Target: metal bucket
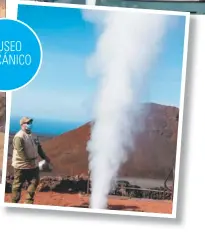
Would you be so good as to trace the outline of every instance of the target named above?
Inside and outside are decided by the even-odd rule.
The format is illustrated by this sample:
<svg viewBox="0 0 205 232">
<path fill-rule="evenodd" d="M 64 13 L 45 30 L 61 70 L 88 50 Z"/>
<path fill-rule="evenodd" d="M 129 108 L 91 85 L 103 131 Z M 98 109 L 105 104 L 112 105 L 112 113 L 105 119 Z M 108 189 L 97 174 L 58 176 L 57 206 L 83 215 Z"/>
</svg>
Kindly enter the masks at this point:
<svg viewBox="0 0 205 232">
<path fill-rule="evenodd" d="M 52 165 L 45 160 L 43 160 L 39 162 L 38 167 L 39 165 L 39 170 L 42 172 L 51 172 L 53 169 Z"/>
</svg>

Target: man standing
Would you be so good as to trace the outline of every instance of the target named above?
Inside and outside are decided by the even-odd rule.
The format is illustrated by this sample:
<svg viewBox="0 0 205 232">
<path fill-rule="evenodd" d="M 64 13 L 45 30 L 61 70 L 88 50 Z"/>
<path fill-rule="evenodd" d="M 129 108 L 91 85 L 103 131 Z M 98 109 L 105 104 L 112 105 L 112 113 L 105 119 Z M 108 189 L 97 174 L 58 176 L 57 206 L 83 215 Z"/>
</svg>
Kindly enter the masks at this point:
<svg viewBox="0 0 205 232">
<path fill-rule="evenodd" d="M 38 159 L 38 155 L 44 160 L 46 160 L 49 164 L 50 160 L 46 155 L 43 150 L 37 137 L 32 134 L 32 127 L 33 119 L 27 117 L 23 117 L 20 121 L 21 129 L 14 137 L 13 142 L 13 150 L 12 165 L 14 169 L 14 179 L 12 187 L 12 203 L 18 203 L 21 197 L 21 190 L 24 183 L 26 180 L 28 183 L 28 187 L 27 192 L 26 199 L 25 203 L 29 204 L 33 204 L 35 192 L 40 180 L 39 174 Z"/>
</svg>

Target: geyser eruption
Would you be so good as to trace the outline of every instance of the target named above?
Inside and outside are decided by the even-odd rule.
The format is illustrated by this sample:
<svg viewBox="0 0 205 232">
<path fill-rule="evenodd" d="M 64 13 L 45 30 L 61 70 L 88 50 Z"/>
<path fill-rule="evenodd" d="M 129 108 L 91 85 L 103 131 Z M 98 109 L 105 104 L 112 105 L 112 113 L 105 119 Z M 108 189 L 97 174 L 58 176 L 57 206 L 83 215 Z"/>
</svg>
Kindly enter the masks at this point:
<svg viewBox="0 0 205 232">
<path fill-rule="evenodd" d="M 100 77 L 100 83 L 95 108 L 94 122 L 91 133 L 91 137 L 87 147 L 89 154 L 89 168 L 91 172 L 92 192 L 90 202 L 90 208 L 107 208 L 107 198 L 113 181 L 117 176 L 120 166 L 126 161 L 128 150 L 132 148 L 132 129 L 136 126 L 133 120 L 140 105 L 140 94 L 146 79 L 147 73 L 161 48 L 163 35 L 167 26 L 167 22 L 168 16 L 163 15 L 138 12 L 113 12 L 109 11 L 103 12 L 86 12 L 84 14 L 85 19 L 90 21 L 96 24 L 100 30 L 100 35 L 97 42 L 95 51 L 88 61 L 88 67 L 92 75 Z"/>
</svg>

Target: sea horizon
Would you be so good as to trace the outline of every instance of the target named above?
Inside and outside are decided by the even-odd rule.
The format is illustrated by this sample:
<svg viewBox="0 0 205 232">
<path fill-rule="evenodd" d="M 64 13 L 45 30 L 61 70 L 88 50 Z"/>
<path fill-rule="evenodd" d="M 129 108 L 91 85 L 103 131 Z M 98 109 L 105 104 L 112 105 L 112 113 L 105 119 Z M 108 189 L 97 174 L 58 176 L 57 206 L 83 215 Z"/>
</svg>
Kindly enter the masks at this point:
<svg viewBox="0 0 205 232">
<path fill-rule="evenodd" d="M 33 128 L 32 132 L 40 136 L 48 136 L 50 137 L 59 135 L 75 129 L 87 123 L 85 122 L 69 122 L 57 120 L 36 119 L 34 118 Z M 10 134 L 13 134 L 19 131 L 20 130 L 20 126 L 19 121 L 20 121 L 20 117 L 12 117 L 10 120 L 10 126 L 9 130 Z"/>
</svg>

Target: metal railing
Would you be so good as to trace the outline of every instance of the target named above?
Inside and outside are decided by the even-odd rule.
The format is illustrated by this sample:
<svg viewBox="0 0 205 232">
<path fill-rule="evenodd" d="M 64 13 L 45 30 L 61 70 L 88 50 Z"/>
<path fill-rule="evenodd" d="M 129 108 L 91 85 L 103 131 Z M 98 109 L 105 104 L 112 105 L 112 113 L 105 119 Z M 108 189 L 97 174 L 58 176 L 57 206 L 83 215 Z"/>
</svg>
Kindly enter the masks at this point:
<svg viewBox="0 0 205 232">
<path fill-rule="evenodd" d="M 110 191 L 109 196 L 118 196 L 130 198 L 144 199 L 163 200 L 173 200 L 173 191 L 168 188 L 169 189 L 163 188 L 162 190 L 162 187 L 158 189 L 156 188 L 147 188 L 149 189 L 136 187 L 128 186 L 116 186 Z M 88 196 L 91 192 L 92 190 L 91 183 L 88 179 L 87 186 L 87 194 Z"/>
</svg>

